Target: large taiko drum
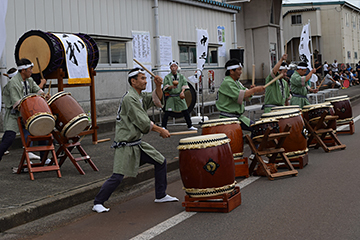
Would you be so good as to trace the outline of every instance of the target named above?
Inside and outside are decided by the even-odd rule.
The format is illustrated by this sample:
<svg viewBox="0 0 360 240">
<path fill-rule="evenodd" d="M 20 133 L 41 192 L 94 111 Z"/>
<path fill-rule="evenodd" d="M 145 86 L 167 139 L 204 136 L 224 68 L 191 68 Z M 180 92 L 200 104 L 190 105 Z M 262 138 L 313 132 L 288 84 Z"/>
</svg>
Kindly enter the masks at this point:
<svg viewBox="0 0 360 240">
<path fill-rule="evenodd" d="M 349 122 L 353 120 L 352 108 L 349 97 L 346 95 L 342 96 L 339 96 L 331 98 L 326 98 L 325 101 L 330 103 L 332 104 L 334 109 L 335 115 L 337 115 L 340 117 L 337 119 L 337 123 L 344 123 Z"/>
<path fill-rule="evenodd" d="M 191 113 L 196 103 L 196 92 L 194 88 L 190 82 L 188 82 L 189 89 L 184 92 L 185 98 L 186 103 L 188 107 L 188 112 Z M 180 112 L 175 111 L 171 111 L 170 113 L 169 111 L 169 116 L 177 118 L 183 117 L 183 114 Z M 165 109 L 164 107 L 163 110 Z"/>
<path fill-rule="evenodd" d="M 289 110 L 276 111 L 262 114 L 261 120 L 270 119 L 274 119 L 278 121 L 280 132 L 284 132 L 284 130 L 287 124 L 291 125 L 290 134 L 286 139 L 283 145 L 286 154 L 289 159 L 295 158 L 303 156 L 308 152 L 307 143 L 307 133 L 303 119 L 301 115 L 301 111 L 296 109 L 287 109 Z"/>
<path fill-rule="evenodd" d="M 55 127 L 59 130 L 62 135 L 68 138 L 75 137 L 85 129 L 89 124 L 88 116 L 84 112 L 84 111 L 77 101 L 71 96 L 71 93 L 62 91 L 57 93 L 51 97 L 48 101 L 48 103 L 54 115 L 57 117 Z"/>
<path fill-rule="evenodd" d="M 330 102 L 324 102 L 326 103 L 307 105 L 303 106 L 303 108 L 302 110 L 304 119 L 306 119 L 312 126 L 316 125 L 317 120 L 320 119 L 321 116 L 324 111 L 328 111 L 328 115 L 335 115 L 335 113 L 333 107 Z M 327 122 L 328 126 L 327 128 L 331 128 L 335 130 L 337 125 L 335 120 L 330 120 L 332 121 Z"/>
<path fill-rule="evenodd" d="M 40 79 L 40 71 L 37 63 L 37 59 L 39 62 L 44 76 L 45 76 L 61 67 L 66 75 L 67 73 L 66 67 L 65 52 L 64 48 L 61 42 L 53 33 L 40 31 L 41 30 L 32 30 L 23 34 L 19 39 L 16 45 L 15 50 L 15 60 L 17 61 L 22 58 L 26 58 L 33 62 L 34 64 L 32 77 L 36 79 Z M 95 69 L 98 63 L 99 57 L 99 51 L 97 46 L 95 42 L 91 37 L 87 35 L 82 33 L 74 34 L 83 40 L 86 46 L 88 57 L 88 67 Z"/>
<path fill-rule="evenodd" d="M 178 146 L 179 152 L 179 167 L 182 180 L 186 194 L 192 197 L 203 197 L 214 196 L 229 192 L 231 192 L 235 187 L 235 168 L 233 156 L 229 144 L 230 140 L 225 134 L 221 133 L 219 134 L 213 134 L 181 139 Z"/>
<path fill-rule="evenodd" d="M 25 127 L 30 133 L 31 135 L 38 136 L 43 136 L 51 133 L 55 126 L 55 119 L 49 106 L 44 98 L 36 94 L 32 94 L 24 97 L 21 101 L 19 105 L 19 110 L 23 120 Z"/>
<path fill-rule="evenodd" d="M 227 137 L 231 140 L 230 142 L 230 146 L 233 154 L 237 157 L 242 157 L 243 155 L 243 137 L 242 130 L 240 125 L 240 121 L 236 118 L 220 118 L 222 119 L 217 119 L 205 121 L 202 125 L 202 133 L 203 135 L 220 133 L 225 133 Z"/>
</svg>

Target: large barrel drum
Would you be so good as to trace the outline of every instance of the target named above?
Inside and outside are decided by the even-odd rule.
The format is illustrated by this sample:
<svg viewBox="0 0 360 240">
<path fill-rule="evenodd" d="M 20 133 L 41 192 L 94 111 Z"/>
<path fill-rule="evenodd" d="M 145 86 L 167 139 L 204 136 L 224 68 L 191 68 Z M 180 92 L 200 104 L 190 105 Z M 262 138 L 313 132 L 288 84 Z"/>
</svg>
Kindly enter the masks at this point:
<svg viewBox="0 0 360 240">
<path fill-rule="evenodd" d="M 316 125 L 317 121 L 321 116 L 324 111 L 328 111 L 328 115 L 335 115 L 335 113 L 333 107 L 330 102 L 324 102 L 326 103 L 307 105 L 305 105 L 302 110 L 304 119 L 306 119 L 313 127 Z M 331 128 L 334 130 L 336 130 L 337 125 L 335 120 L 331 120 L 327 122 L 327 128 Z"/>
<path fill-rule="evenodd" d="M 235 168 L 233 156 L 229 145 L 230 139 L 224 134 L 211 134 L 209 135 L 205 135 L 181 139 L 178 146 L 179 152 L 179 165 L 181 177 L 186 194 L 192 197 L 204 197 L 220 195 L 224 193 L 231 192 L 235 187 Z"/>
<path fill-rule="evenodd" d="M 19 105 L 19 109 L 25 128 L 29 131 L 31 135 L 38 136 L 43 136 L 51 133 L 55 126 L 55 119 L 49 106 L 44 98 L 36 94 L 31 94 L 24 97 L 21 101 Z"/>
<path fill-rule="evenodd" d="M 84 112 L 84 111 L 77 101 L 73 98 L 69 92 L 58 92 L 49 99 L 48 103 L 54 115 L 57 116 L 55 127 L 58 129 L 63 136 L 68 138 L 75 137 L 85 129 L 89 124 L 88 116 Z"/>
<path fill-rule="evenodd" d="M 15 47 L 15 60 L 17 61 L 22 58 L 26 58 L 34 63 L 32 78 L 36 79 L 40 79 L 40 71 L 37 63 L 37 59 L 39 61 L 44 77 L 61 67 L 67 76 L 67 70 L 66 66 L 65 53 L 66 50 L 59 39 L 52 32 L 45 32 L 38 30 L 32 30 L 23 34 L 19 39 Z M 82 33 L 74 34 L 74 35 L 78 36 L 84 43 L 86 47 L 88 57 L 88 67 L 95 69 L 98 63 L 99 57 L 99 50 L 94 40 L 88 35 Z"/>
<path fill-rule="evenodd" d="M 240 121 L 236 118 L 220 118 L 222 119 L 217 119 L 205 121 L 202 125 L 202 133 L 203 135 L 220 133 L 225 133 L 230 140 L 230 146 L 233 154 L 238 157 L 242 157 L 243 155 L 243 137 L 242 130 L 240 125 Z"/>
<path fill-rule="evenodd" d="M 333 106 L 335 113 L 335 115 L 337 115 L 340 117 L 337 119 L 337 123 L 345 123 L 353 120 L 352 106 L 351 105 L 349 97 L 346 95 L 342 96 L 339 96 L 331 98 L 326 98 L 325 101 L 331 103 Z"/>
<path fill-rule="evenodd" d="M 304 155 L 308 152 L 307 143 L 307 133 L 303 119 L 301 115 L 301 111 L 296 109 L 291 109 L 289 110 L 285 110 L 266 113 L 262 114 L 261 120 L 270 119 L 274 119 L 279 121 L 278 124 L 279 124 L 280 132 L 284 132 L 284 130 L 287 124 L 291 125 L 290 134 L 286 139 L 283 145 L 283 147 L 289 159 L 299 157 Z"/>
</svg>

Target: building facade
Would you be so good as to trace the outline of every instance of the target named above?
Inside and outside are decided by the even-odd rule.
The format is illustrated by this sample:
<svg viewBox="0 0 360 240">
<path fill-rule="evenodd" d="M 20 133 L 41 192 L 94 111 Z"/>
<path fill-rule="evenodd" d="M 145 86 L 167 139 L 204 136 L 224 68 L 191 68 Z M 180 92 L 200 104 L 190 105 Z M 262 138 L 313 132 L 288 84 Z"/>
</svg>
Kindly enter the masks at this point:
<svg viewBox="0 0 360 240">
<path fill-rule="evenodd" d="M 325 61 L 332 63 L 334 59 L 343 64 L 350 63 L 353 67 L 359 62 L 360 44 L 360 9 L 346 1 L 332 2 L 323 1 L 323 2 L 306 3 L 298 4 L 283 4 L 283 23 L 284 41 L 287 45 L 289 57 L 292 61 L 299 61 L 299 57 L 298 48 L 300 40 L 300 36 L 303 25 L 309 22 L 311 27 L 312 47 L 313 51 L 317 50 L 319 53 L 319 59 L 322 63 Z"/>
<path fill-rule="evenodd" d="M 134 65 L 134 34 L 144 33 L 149 35 L 150 67 L 154 73 L 161 73 L 163 68 L 169 68 L 162 61 L 163 47 L 159 39 L 165 39 L 169 41 L 166 46 L 173 59 L 179 62 L 181 69 L 181 73 L 188 77 L 193 76 L 196 69 L 196 29 L 206 29 L 209 35 L 209 53 L 203 72 L 204 100 L 216 100 L 216 91 L 209 91 L 207 81 L 211 76 L 214 80 L 215 89 L 219 87 L 224 76 L 224 64 L 232 57 L 241 57 L 244 64 L 244 69 L 241 79 L 245 81 L 251 79 L 252 69 L 252 64 L 256 64 L 256 79 L 264 78 L 269 72 L 274 61 L 282 54 L 281 31 L 281 0 L 267 0 L 237 1 L 231 5 L 223 1 L 199 0 L 60 0 L 13 0 L 8 2 L 8 6 L 6 18 L 6 46 L 0 61 L 0 71 L 5 73 L 7 69 L 16 66 L 14 55 L 15 47 L 20 37 L 31 30 L 40 30 L 44 32 L 61 33 L 84 33 L 90 36 L 96 41 L 100 54 L 99 62 L 96 68 L 95 84 L 97 112 L 97 117 L 114 116 L 118 106 L 120 97 L 128 90 L 127 73 Z M 89 104 L 90 95 L 88 89 L 82 88 L 67 89 L 83 107 L 86 112 L 90 109 Z M 1 83 L 2 87 L 9 81 L 2 75 Z M 230 49 L 235 50 L 235 56 L 230 56 Z M 208 74 L 209 70 L 214 72 L 213 77 Z M 57 89 L 52 89 L 51 94 L 57 93 Z"/>
</svg>

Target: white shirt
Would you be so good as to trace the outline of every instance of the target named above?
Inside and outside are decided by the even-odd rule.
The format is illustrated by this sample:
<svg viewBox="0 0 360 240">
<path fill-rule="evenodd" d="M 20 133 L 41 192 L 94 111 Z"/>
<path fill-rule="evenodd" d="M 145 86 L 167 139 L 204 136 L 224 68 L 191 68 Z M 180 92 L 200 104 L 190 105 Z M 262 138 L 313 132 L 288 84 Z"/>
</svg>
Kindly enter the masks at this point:
<svg viewBox="0 0 360 240">
<path fill-rule="evenodd" d="M 323 69 L 325 72 L 328 71 L 328 64 L 327 63 L 323 65 Z"/>
</svg>

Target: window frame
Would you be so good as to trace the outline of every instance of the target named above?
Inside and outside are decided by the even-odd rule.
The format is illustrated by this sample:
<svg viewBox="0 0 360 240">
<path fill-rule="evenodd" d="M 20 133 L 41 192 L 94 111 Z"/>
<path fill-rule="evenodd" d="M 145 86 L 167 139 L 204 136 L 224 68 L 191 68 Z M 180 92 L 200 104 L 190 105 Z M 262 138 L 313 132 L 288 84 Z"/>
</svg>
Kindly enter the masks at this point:
<svg viewBox="0 0 360 240">
<path fill-rule="evenodd" d="M 300 14 L 294 14 L 292 15 L 291 16 L 291 25 L 301 25 L 302 23 L 302 15 Z M 293 21 L 294 20 L 296 21 Z"/>
<path fill-rule="evenodd" d="M 188 52 L 188 61 L 186 62 L 182 62 L 180 57 L 179 63 L 184 65 L 185 66 L 196 66 L 196 43 L 192 42 L 180 42 L 179 40 L 178 44 L 179 50 L 179 57 L 181 54 L 181 49 L 182 47 L 186 47 L 188 49 L 187 54 Z M 209 43 L 208 46 L 208 53 L 206 61 L 205 66 L 219 66 L 219 47 L 223 46 L 219 44 Z M 211 49 L 216 49 L 216 62 L 214 63 L 210 63 L 209 60 L 210 62 Z M 191 53 L 190 49 L 195 49 L 195 57 L 194 55 L 195 62 L 191 62 Z"/>
</svg>

